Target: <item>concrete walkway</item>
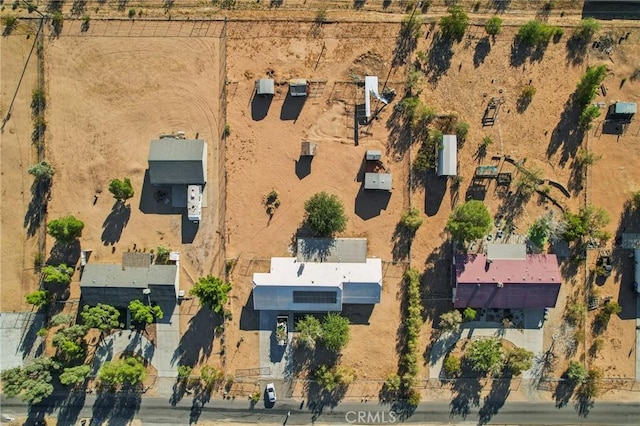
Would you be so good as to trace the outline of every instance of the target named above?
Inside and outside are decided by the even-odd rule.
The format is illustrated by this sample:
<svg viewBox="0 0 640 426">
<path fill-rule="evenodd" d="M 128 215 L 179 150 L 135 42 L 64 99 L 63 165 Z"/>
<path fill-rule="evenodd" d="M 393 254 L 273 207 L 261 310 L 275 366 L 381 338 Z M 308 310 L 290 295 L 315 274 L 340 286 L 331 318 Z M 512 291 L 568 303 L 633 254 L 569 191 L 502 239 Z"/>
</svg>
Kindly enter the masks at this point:
<svg viewBox="0 0 640 426">
<path fill-rule="evenodd" d="M 177 362 L 172 361 L 173 355 L 180 342 L 178 307 L 177 305 L 172 315 L 164 316 L 170 321 L 156 323 L 157 337 L 157 345 L 153 345 L 144 335 L 136 331 L 124 330 L 118 331 L 108 336 L 101 342 L 100 346 L 96 351 L 93 367 L 94 374 L 96 374 L 103 363 L 112 359 L 114 355 L 124 352 L 129 352 L 141 356 L 157 370 L 158 377 L 170 377 L 174 380 L 177 375 Z"/>
<path fill-rule="evenodd" d="M 534 353 L 534 359 L 539 358 L 543 356 L 543 328 L 538 328 L 539 315 L 525 312 L 524 317 L 524 326 L 523 330 L 510 328 L 504 329 L 500 323 L 494 322 L 482 322 L 478 321 L 463 323 L 460 331 L 453 333 L 445 333 L 435 342 L 430 355 L 430 360 L 429 379 L 438 379 L 441 377 L 442 365 L 445 357 L 456 343 L 461 339 L 476 339 L 482 337 L 495 337 L 509 341 L 518 347 L 524 348 Z M 532 369 L 522 372 L 522 379 L 528 379 L 532 378 Z"/>
</svg>

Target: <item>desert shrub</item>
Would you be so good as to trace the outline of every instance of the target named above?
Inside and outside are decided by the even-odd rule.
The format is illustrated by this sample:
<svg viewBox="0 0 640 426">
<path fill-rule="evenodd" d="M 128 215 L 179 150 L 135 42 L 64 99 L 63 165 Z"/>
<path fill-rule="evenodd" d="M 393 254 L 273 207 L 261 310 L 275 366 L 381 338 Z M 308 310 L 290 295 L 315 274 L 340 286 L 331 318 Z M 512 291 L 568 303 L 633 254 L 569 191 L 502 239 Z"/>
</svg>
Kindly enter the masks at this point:
<svg viewBox="0 0 640 426">
<path fill-rule="evenodd" d="M 387 392 L 395 393 L 399 391 L 400 391 L 401 385 L 401 378 L 395 373 L 391 373 L 387 378 L 384 383 L 384 390 Z"/>
<path fill-rule="evenodd" d="M 4 31 L 6 35 L 7 34 L 9 33 L 14 29 L 17 24 L 18 20 L 17 16 L 16 16 L 12 14 L 4 14 L 0 19 L 0 23 L 5 27 Z"/>
<path fill-rule="evenodd" d="M 461 121 L 456 123 L 455 128 L 455 133 L 457 137 L 458 141 L 460 141 L 460 143 L 464 143 L 468 134 L 469 128 L 470 127 L 468 123 Z"/>
<path fill-rule="evenodd" d="M 566 307 L 565 317 L 570 323 L 575 325 L 580 323 L 583 318 L 586 311 L 586 307 L 583 303 L 577 302 L 571 302 Z"/>
<path fill-rule="evenodd" d="M 457 357 L 449 354 L 445 358 L 443 364 L 443 368 L 445 373 L 447 377 L 453 378 L 459 376 L 461 372 L 461 360 Z"/>
<path fill-rule="evenodd" d="M 439 23 L 441 27 L 443 36 L 449 39 L 454 39 L 458 41 L 462 40 L 469 24 L 469 18 L 462 8 L 461 6 L 456 5 L 448 8 L 449 15 L 442 17 Z"/>
<path fill-rule="evenodd" d="M 423 222 L 419 209 L 413 207 L 408 210 L 403 212 L 401 218 L 401 225 L 407 230 L 414 233 L 419 229 Z"/>
<path fill-rule="evenodd" d="M 498 35 L 501 31 L 501 26 L 503 22 L 501 18 L 497 16 L 492 16 L 494 17 L 489 18 L 485 24 L 485 30 L 488 35 L 494 36 Z"/>
<path fill-rule="evenodd" d="M 607 326 L 609 322 L 612 315 L 620 313 L 622 311 L 622 307 L 618 303 L 614 301 L 609 301 L 611 302 L 607 303 L 601 308 L 596 316 L 596 321 L 600 326 L 605 327 Z"/>
<path fill-rule="evenodd" d="M 440 315 L 440 320 L 439 325 L 442 330 L 447 331 L 458 331 L 462 322 L 462 316 L 458 310 L 451 310 L 453 311 L 446 312 Z"/>
<path fill-rule="evenodd" d="M 601 26 L 599 22 L 596 19 L 589 17 L 582 19 L 582 20 L 579 26 L 574 33 L 574 37 L 584 40 L 585 42 L 589 42 L 598 31 L 600 30 Z"/>
<path fill-rule="evenodd" d="M 525 371 L 531 368 L 534 353 L 523 348 L 517 348 L 519 347 L 511 349 L 505 354 L 506 360 L 505 366 L 508 372 L 514 376 L 520 375 L 522 371 Z"/>
<path fill-rule="evenodd" d="M 34 176 L 36 181 L 47 181 L 51 179 L 55 172 L 55 169 L 49 164 L 44 160 L 28 168 L 28 173 Z"/>
<path fill-rule="evenodd" d="M 546 44 L 555 36 L 562 35 L 561 28 L 546 24 L 536 20 L 531 20 L 521 27 L 520 28 L 516 36 L 518 41 L 526 45 L 532 46 Z"/>
<path fill-rule="evenodd" d="M 521 92 L 521 97 L 524 98 L 530 99 L 535 95 L 537 91 L 536 87 L 530 84 L 526 84 L 523 88 Z"/>
<path fill-rule="evenodd" d="M 136 385 L 142 382 L 146 377 L 146 369 L 143 363 L 138 359 L 134 357 L 128 357 L 128 358 L 112 361 L 106 361 L 100 369 L 98 375 L 101 381 L 111 386 L 122 385 Z"/>
<path fill-rule="evenodd" d="M 465 308 L 462 315 L 463 315 L 463 320 L 466 321 L 473 321 L 476 319 L 477 311 L 472 308 L 469 307 Z"/>
<path fill-rule="evenodd" d="M 594 165 L 598 160 L 603 157 L 594 153 L 585 148 L 580 148 L 576 154 L 576 160 L 577 165 L 581 167 Z"/>
<path fill-rule="evenodd" d="M 585 367 L 580 363 L 576 361 L 571 361 L 568 366 L 567 370 L 565 371 L 564 376 L 570 381 L 575 384 L 580 384 L 584 382 L 588 378 L 588 373 Z"/>
<path fill-rule="evenodd" d="M 179 380 L 184 380 L 188 378 L 191 374 L 192 370 L 192 367 L 187 365 L 179 365 L 177 369 L 178 377 Z"/>
<path fill-rule="evenodd" d="M 518 168 L 519 172 L 515 183 L 519 194 L 524 197 L 528 197 L 535 192 L 542 181 L 543 175 L 542 170 L 537 168 L 529 169 L 519 166 Z"/>
</svg>

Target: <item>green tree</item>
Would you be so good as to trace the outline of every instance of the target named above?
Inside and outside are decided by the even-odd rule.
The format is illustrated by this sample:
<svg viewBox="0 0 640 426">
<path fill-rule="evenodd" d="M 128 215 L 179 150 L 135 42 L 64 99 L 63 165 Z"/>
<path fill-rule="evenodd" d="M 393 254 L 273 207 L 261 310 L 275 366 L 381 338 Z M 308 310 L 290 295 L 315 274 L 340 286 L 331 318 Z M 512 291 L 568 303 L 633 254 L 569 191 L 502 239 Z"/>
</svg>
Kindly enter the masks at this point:
<svg viewBox="0 0 640 426">
<path fill-rule="evenodd" d="M 574 33 L 574 37 L 582 40 L 587 43 L 591 41 L 594 35 L 600 30 L 601 26 L 599 22 L 596 19 L 589 17 L 582 19 L 582 20 L 579 26 Z"/>
<path fill-rule="evenodd" d="M 570 212 L 565 212 L 563 216 L 563 221 L 564 231 L 563 236 L 568 242 L 580 240 L 586 237 L 601 239 L 606 239 L 606 232 L 602 229 L 609 223 L 610 218 L 607 212 L 601 208 L 597 208 L 591 205 L 584 206 L 586 207 L 581 207 L 579 213 L 575 214 Z"/>
<path fill-rule="evenodd" d="M 578 396 L 581 398 L 587 399 L 589 400 L 596 397 L 600 395 L 601 391 L 601 387 L 600 380 L 603 375 L 603 371 L 597 368 L 593 368 L 588 371 L 586 380 L 584 380 L 578 390 Z"/>
<path fill-rule="evenodd" d="M 465 357 L 474 371 L 482 373 L 486 373 L 494 375 L 501 371 L 503 364 L 503 355 L 501 342 L 493 338 L 481 338 L 476 340 L 475 340 L 470 344 L 469 348 L 465 354 Z"/>
<path fill-rule="evenodd" d="M 473 321 L 476 319 L 477 311 L 470 307 L 468 307 L 464 309 L 463 314 L 463 320 L 466 321 Z"/>
<path fill-rule="evenodd" d="M 511 375 L 516 376 L 520 375 L 522 371 L 530 370 L 534 353 L 523 348 L 516 347 L 506 352 L 506 361 L 505 365 L 507 370 Z"/>
<path fill-rule="evenodd" d="M 305 221 L 313 231 L 322 236 L 331 236 L 336 233 L 340 233 L 346 229 L 347 219 L 345 215 L 343 204 L 336 195 L 321 192 L 315 194 L 305 202 Z"/>
<path fill-rule="evenodd" d="M 328 313 L 322 323 L 322 330 L 321 339 L 323 346 L 332 351 L 338 353 L 348 342 L 350 338 L 349 329 L 350 322 L 347 318 L 335 313 Z"/>
<path fill-rule="evenodd" d="M 551 220 L 549 216 L 545 215 L 536 219 L 529 229 L 527 235 L 530 241 L 539 248 L 543 248 L 551 234 Z"/>
<path fill-rule="evenodd" d="M 320 321 L 315 317 L 311 315 L 306 315 L 303 319 L 297 322 L 296 327 L 298 334 L 297 341 L 301 342 L 304 345 L 312 349 L 315 347 L 317 341 L 321 338 L 322 334 L 322 326 Z"/>
<path fill-rule="evenodd" d="M 142 324 L 151 324 L 154 320 L 154 318 L 161 319 L 163 318 L 163 312 L 159 306 L 151 306 L 142 302 L 139 300 L 134 300 L 129 303 L 128 308 L 131 313 L 131 317 L 134 322 Z"/>
<path fill-rule="evenodd" d="M 423 222 L 419 209 L 413 207 L 408 210 L 402 213 L 400 224 L 408 231 L 414 233 L 419 229 Z"/>
<path fill-rule="evenodd" d="M 127 358 L 114 361 L 108 361 L 103 364 L 98 373 L 100 380 L 112 386 L 123 385 L 136 385 L 142 382 L 146 377 L 146 369 L 143 363 L 135 357 L 127 357 Z"/>
<path fill-rule="evenodd" d="M 71 277 L 75 268 L 69 267 L 65 263 L 55 266 L 51 265 L 47 265 L 42 268 L 43 280 L 45 284 L 57 284 L 68 285 L 71 281 Z"/>
<path fill-rule="evenodd" d="M 596 105 L 590 105 L 585 107 L 581 113 L 579 119 L 579 125 L 588 130 L 592 128 L 592 122 L 601 115 L 600 108 Z"/>
<path fill-rule="evenodd" d="M 494 17 L 489 18 L 485 24 L 485 30 L 488 35 L 496 37 L 494 36 L 498 35 L 501 31 L 501 26 L 503 22 L 501 18 L 497 16 L 492 16 Z"/>
<path fill-rule="evenodd" d="M 74 385 L 83 383 L 89 375 L 91 371 L 91 367 L 88 365 L 81 365 L 73 367 L 65 368 L 60 376 L 60 380 L 61 384 L 66 385 Z"/>
<path fill-rule="evenodd" d="M 462 143 L 466 140 L 468 134 L 469 128 L 470 127 L 468 123 L 461 121 L 455 124 L 455 132 L 458 140 Z"/>
<path fill-rule="evenodd" d="M 225 282 L 219 278 L 209 275 L 205 277 L 201 277 L 195 285 L 190 291 L 190 294 L 199 298 L 201 303 L 214 311 L 218 314 L 227 302 L 229 293 L 232 287 L 230 283 Z"/>
<path fill-rule="evenodd" d="M 120 316 L 120 312 L 113 306 L 106 304 L 99 304 L 92 307 L 85 305 L 81 313 L 81 316 L 86 327 L 91 328 L 97 328 L 102 334 L 116 328 L 123 327 L 119 320 Z"/>
<path fill-rule="evenodd" d="M 326 392 L 332 392 L 339 388 L 346 388 L 352 383 L 355 378 L 355 373 L 352 369 L 342 366 L 338 366 L 330 367 L 326 365 L 321 365 L 315 372 L 314 377 L 319 386 L 321 386 Z"/>
<path fill-rule="evenodd" d="M 596 316 L 596 321 L 600 326 L 605 327 L 607 326 L 609 322 L 612 315 L 620 313 L 622 310 L 622 308 L 617 302 L 611 301 L 607 303 L 601 308 Z"/>
<path fill-rule="evenodd" d="M 558 27 L 548 25 L 536 20 L 531 20 L 521 27 L 520 27 L 516 37 L 521 43 L 529 46 L 542 45 L 548 43 L 554 35 L 561 34 L 562 30 Z"/>
<path fill-rule="evenodd" d="M 34 176 L 36 181 L 47 181 L 51 179 L 55 173 L 55 169 L 49 164 L 44 160 L 28 168 L 28 173 Z"/>
<path fill-rule="evenodd" d="M 458 331 L 462 322 L 462 317 L 461 313 L 457 310 L 451 310 L 453 311 L 446 312 L 440 315 L 440 320 L 439 327 L 444 331 Z"/>
<path fill-rule="evenodd" d="M 470 200 L 459 206 L 454 210 L 449 218 L 445 229 L 451 234 L 454 239 L 467 242 L 476 239 L 481 238 L 490 231 L 492 224 L 491 217 L 485 205 L 481 201 L 475 200 Z"/>
<path fill-rule="evenodd" d="M 84 338 L 87 332 L 87 328 L 82 325 L 74 325 L 74 326 L 63 328 L 57 331 L 53 338 L 52 343 L 54 347 L 58 350 L 57 355 L 64 361 L 69 361 L 84 357 L 86 354 L 86 342 Z"/>
<path fill-rule="evenodd" d="M 48 291 L 44 290 L 39 290 L 25 296 L 26 302 L 39 308 L 46 305 L 50 302 L 50 296 Z"/>
<path fill-rule="evenodd" d="M 124 180 L 120 180 L 116 178 L 110 181 L 109 186 L 109 190 L 117 201 L 125 201 L 130 198 L 134 197 L 134 192 L 133 187 L 129 178 L 124 178 Z"/>
<path fill-rule="evenodd" d="M 460 375 L 461 371 L 461 360 L 457 357 L 450 354 L 445 357 L 443 364 L 443 368 L 446 376 L 450 378 L 454 378 Z"/>
<path fill-rule="evenodd" d="M 47 226 L 49 235 L 55 238 L 59 242 L 65 244 L 73 242 L 82 235 L 82 231 L 84 227 L 84 223 L 80 220 L 71 215 L 70 215 L 50 221 Z"/>
<path fill-rule="evenodd" d="M 590 104 L 596 96 L 597 90 L 607 74 L 607 70 L 605 65 L 598 66 L 589 66 L 581 78 L 576 88 L 575 95 L 576 101 L 580 107 L 584 108 Z"/>
<path fill-rule="evenodd" d="M 53 393 L 52 376 L 51 371 L 60 368 L 58 364 L 50 358 L 43 357 L 39 357 L 34 359 L 31 363 L 23 367 L 18 367 L 8 370 L 3 371 L 1 375 L 4 396 L 10 398 L 18 397 L 29 404 L 36 404 L 48 397 Z"/>
<path fill-rule="evenodd" d="M 388 376 L 387 377 L 383 386 L 384 387 L 384 391 L 391 393 L 397 393 L 401 388 L 401 379 L 399 375 L 395 373 L 393 373 Z"/>
<path fill-rule="evenodd" d="M 462 8 L 461 6 L 456 5 L 448 8 L 449 15 L 445 16 L 440 19 L 440 25 L 442 29 L 443 36 L 450 39 L 454 39 L 458 41 L 461 41 L 469 25 L 469 18 Z"/>
</svg>

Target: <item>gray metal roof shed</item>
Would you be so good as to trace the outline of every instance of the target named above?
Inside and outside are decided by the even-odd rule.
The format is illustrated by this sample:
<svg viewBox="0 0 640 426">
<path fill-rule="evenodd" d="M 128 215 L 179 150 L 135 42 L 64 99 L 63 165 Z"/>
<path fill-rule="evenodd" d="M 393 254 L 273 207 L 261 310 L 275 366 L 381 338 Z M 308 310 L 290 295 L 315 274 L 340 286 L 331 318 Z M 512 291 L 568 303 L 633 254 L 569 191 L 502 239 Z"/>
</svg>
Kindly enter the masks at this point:
<svg viewBox="0 0 640 426">
<path fill-rule="evenodd" d="M 191 184 L 205 184 L 207 179 L 207 146 L 204 140 L 193 140 L 170 138 L 151 141 L 149 156 L 148 158 L 150 183 L 154 185 Z"/>
<path fill-rule="evenodd" d="M 382 156 L 382 152 L 379 150 L 367 150 L 366 153 L 365 158 L 368 162 L 369 161 L 381 160 Z"/>
<path fill-rule="evenodd" d="M 367 252 L 367 238 L 298 238 L 297 243 L 297 262 L 303 262 L 356 263 L 365 263 Z"/>
<path fill-rule="evenodd" d="M 443 135 L 442 143 L 439 149 L 438 155 L 437 176 L 455 176 L 457 173 L 457 139 L 456 135 Z"/>
<path fill-rule="evenodd" d="M 275 95 L 275 87 L 273 79 L 260 79 L 256 81 L 256 95 Z"/>
<path fill-rule="evenodd" d="M 294 79 L 289 82 L 289 89 L 291 97 L 300 97 L 307 96 L 307 79 Z"/>
<path fill-rule="evenodd" d="M 301 144 L 301 156 L 315 156 L 318 144 L 314 142 L 307 141 L 303 141 Z"/>
<path fill-rule="evenodd" d="M 631 115 L 637 113 L 637 104 L 633 102 L 616 102 L 614 108 L 614 114 Z"/>
<path fill-rule="evenodd" d="M 371 190 L 381 190 L 392 191 L 392 174 L 382 173 L 365 173 L 364 189 Z"/>
</svg>

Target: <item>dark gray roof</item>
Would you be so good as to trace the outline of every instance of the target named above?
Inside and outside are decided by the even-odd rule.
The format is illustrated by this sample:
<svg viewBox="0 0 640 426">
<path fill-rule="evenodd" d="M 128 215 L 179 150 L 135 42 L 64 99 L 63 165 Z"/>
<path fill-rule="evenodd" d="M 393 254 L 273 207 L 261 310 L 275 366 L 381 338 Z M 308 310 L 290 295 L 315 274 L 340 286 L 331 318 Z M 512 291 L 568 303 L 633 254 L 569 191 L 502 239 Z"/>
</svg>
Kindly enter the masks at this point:
<svg viewBox="0 0 640 426">
<path fill-rule="evenodd" d="M 207 148 L 204 140 L 190 140 L 170 138 L 151 141 L 149 155 L 148 159 L 149 163 L 149 173 L 150 183 L 154 185 L 173 184 L 202 184 L 206 183 L 206 164 Z"/>
<path fill-rule="evenodd" d="M 364 238 L 339 238 L 335 239 L 329 238 L 298 238 L 297 243 L 297 262 L 317 262 L 340 263 L 365 263 L 367 252 L 367 240 Z"/>
</svg>

